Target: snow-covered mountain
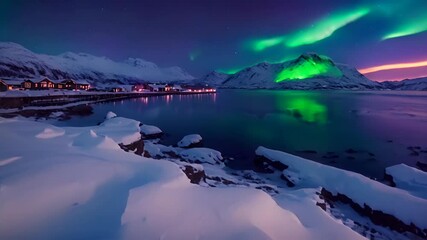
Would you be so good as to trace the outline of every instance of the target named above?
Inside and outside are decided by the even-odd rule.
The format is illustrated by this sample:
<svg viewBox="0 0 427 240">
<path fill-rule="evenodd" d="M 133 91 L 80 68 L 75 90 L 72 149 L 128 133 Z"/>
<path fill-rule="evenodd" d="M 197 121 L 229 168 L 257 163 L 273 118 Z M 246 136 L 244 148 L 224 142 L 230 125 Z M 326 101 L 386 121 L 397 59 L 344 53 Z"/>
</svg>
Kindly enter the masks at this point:
<svg viewBox="0 0 427 240">
<path fill-rule="evenodd" d="M 423 77 L 421 78 L 411 79 L 407 79 L 400 81 L 390 81 L 382 82 L 382 84 L 386 89 L 397 90 L 410 90 L 427 91 L 427 77 Z"/>
<path fill-rule="evenodd" d="M 330 58 L 312 53 L 304 54 L 293 60 L 276 64 L 272 64 L 264 62 L 244 69 L 234 74 L 226 74 L 213 72 L 198 80 L 203 83 L 225 88 L 248 88 L 255 89 L 259 88 L 274 89 L 382 89 L 382 84 L 370 80 L 360 73 L 355 68 L 342 64 L 334 63 Z"/>
<path fill-rule="evenodd" d="M 75 79 L 85 79 L 95 83 L 107 83 L 111 80 L 116 80 L 126 83 L 149 81 L 160 81 L 164 82 L 173 81 L 190 81 L 195 78 L 179 67 L 174 67 L 162 68 L 151 62 L 137 58 L 130 58 L 122 62 L 117 62 L 105 57 L 99 57 L 84 53 L 75 53 L 69 52 L 56 56 L 37 54 L 16 43 L 4 42 L 0 42 L 0 77 L 9 78 L 37 78 L 41 76 L 45 76 L 54 79 L 72 78 Z"/>
</svg>

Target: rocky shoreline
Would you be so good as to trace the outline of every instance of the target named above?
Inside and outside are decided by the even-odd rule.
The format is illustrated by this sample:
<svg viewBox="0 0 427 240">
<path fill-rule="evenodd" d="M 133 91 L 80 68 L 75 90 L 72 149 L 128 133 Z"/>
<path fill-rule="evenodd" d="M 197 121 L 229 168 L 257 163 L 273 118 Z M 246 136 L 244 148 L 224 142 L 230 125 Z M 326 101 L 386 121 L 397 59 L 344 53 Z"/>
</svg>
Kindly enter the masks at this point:
<svg viewBox="0 0 427 240">
<path fill-rule="evenodd" d="M 121 145 L 122 149 L 133 152 L 138 155 L 155 159 L 171 161 L 179 165 L 184 174 L 187 176 L 191 183 L 209 187 L 232 186 L 250 186 L 264 191 L 273 197 L 281 192 L 281 188 L 297 189 L 301 187 L 294 178 L 298 176 L 284 174 L 284 172 L 289 166 L 257 153 L 254 162 L 256 167 L 255 171 L 240 171 L 231 169 L 227 167 L 227 163 L 232 160 L 223 157 L 219 151 L 203 147 L 201 135 L 193 134 L 185 136 L 176 144 L 172 146 L 165 146 L 161 144 L 161 135 L 152 137 L 141 134 L 141 139 L 129 145 Z M 321 187 L 320 191 L 316 192 L 319 197 L 315 204 L 326 212 L 332 215 L 330 209 L 337 208 L 337 202 L 343 203 L 349 205 L 355 213 L 367 218 L 374 223 L 374 226 L 365 226 L 361 223 L 355 220 L 354 223 L 357 227 L 353 227 L 354 230 L 361 229 L 364 231 L 358 231 L 361 235 L 374 239 L 387 239 L 389 233 L 381 232 L 381 228 L 376 227 L 375 225 L 389 229 L 405 235 L 409 232 L 412 237 L 416 236 L 422 239 L 427 238 L 427 229 L 412 223 L 408 224 L 392 214 L 371 207 L 366 204 L 361 206 L 350 197 L 344 194 L 331 192 L 326 187 Z M 349 148 L 345 153 L 352 154 L 358 151 Z M 393 178 L 389 175 L 385 174 L 384 180 L 388 180 Z M 391 179 L 391 188 L 396 186 Z M 218 169 L 222 169 L 219 176 L 217 172 Z M 217 169 L 216 171 L 211 171 L 212 167 Z M 281 180 L 285 184 L 279 184 Z M 367 154 L 372 156 L 372 152 Z"/>
</svg>

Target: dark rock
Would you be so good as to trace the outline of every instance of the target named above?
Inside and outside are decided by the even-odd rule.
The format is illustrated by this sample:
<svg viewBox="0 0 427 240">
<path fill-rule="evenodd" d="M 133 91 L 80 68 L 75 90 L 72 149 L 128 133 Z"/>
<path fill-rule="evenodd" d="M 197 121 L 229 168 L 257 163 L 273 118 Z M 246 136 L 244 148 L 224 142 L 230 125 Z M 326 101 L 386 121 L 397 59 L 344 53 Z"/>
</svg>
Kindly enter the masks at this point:
<svg viewBox="0 0 427 240">
<path fill-rule="evenodd" d="M 326 210 L 326 203 L 322 203 L 316 202 L 316 205 L 323 209 L 325 212 Z"/>
<path fill-rule="evenodd" d="M 144 143 L 142 137 L 141 139 L 137 141 L 127 145 L 122 144 L 119 144 L 120 147 L 127 152 L 132 151 L 134 151 L 135 154 L 142 156 L 144 153 L 144 157 L 146 154 L 144 152 Z"/>
<path fill-rule="evenodd" d="M 278 191 L 271 187 L 269 186 L 263 185 L 261 186 L 257 186 L 256 188 L 264 191 L 268 193 L 276 193 L 277 195 Z"/>
<path fill-rule="evenodd" d="M 255 170 L 259 172 L 271 172 L 271 169 L 269 169 L 269 165 L 270 166 L 277 170 L 282 171 L 288 168 L 288 166 L 282 163 L 277 161 L 273 161 L 263 156 L 256 155 L 255 159 L 254 160 Z"/>
<path fill-rule="evenodd" d="M 197 169 L 189 165 L 185 165 L 187 166 L 182 166 L 181 168 L 186 175 L 190 180 L 190 182 L 194 184 L 198 184 L 203 180 L 206 178 L 205 172 L 202 170 Z"/>
<path fill-rule="evenodd" d="M 207 179 L 209 179 L 213 180 L 217 182 L 224 183 L 222 184 L 229 185 L 233 184 L 235 185 L 236 183 L 230 180 L 216 176 L 206 176 Z"/>
<path fill-rule="evenodd" d="M 388 184 L 389 185 L 392 187 L 396 187 L 396 183 L 394 181 L 393 176 L 388 174 L 385 172 L 384 173 L 384 179 Z"/>
<path fill-rule="evenodd" d="M 283 174 L 282 175 L 281 173 L 280 178 L 285 181 L 288 187 L 294 187 L 295 185 L 295 183 L 294 183 Z"/>
<path fill-rule="evenodd" d="M 163 136 L 163 132 L 159 133 L 153 134 L 145 134 L 141 133 L 143 137 L 145 140 L 156 139 L 161 138 Z"/>
</svg>

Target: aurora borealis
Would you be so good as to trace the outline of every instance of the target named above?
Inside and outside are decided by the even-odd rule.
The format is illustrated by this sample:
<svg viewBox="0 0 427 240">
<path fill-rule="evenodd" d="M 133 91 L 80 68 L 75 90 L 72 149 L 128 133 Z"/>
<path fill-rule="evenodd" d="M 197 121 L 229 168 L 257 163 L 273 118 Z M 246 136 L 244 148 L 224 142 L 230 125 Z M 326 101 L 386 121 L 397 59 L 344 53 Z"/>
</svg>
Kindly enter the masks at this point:
<svg viewBox="0 0 427 240">
<path fill-rule="evenodd" d="M 60 54 L 68 51 L 77 52 L 84 52 L 120 61 L 130 57 L 138 57 L 154 62 L 160 66 L 181 66 L 198 78 L 216 69 L 229 74 L 261 62 L 276 63 L 292 59 L 306 52 L 313 52 L 330 57 L 335 61 L 353 66 L 360 70 L 381 66 L 388 66 L 375 72 L 365 74 L 373 80 L 394 80 L 427 76 L 427 67 L 401 68 L 401 63 L 413 63 L 427 61 L 427 0 L 351 0 L 347 1 L 335 0 L 291 0 L 287 1 L 267 0 L 191 0 L 179 1 L 167 0 L 157 1 L 153 0 L 131 1 L 96 0 L 86 1 L 75 0 L 65 1 L 43 0 L 28 1 L 24 0 L 5 0 L 0 2 L 0 41 L 9 41 L 18 43 L 37 53 Z"/>
<path fill-rule="evenodd" d="M 337 30 L 367 14 L 370 11 L 369 8 L 361 8 L 350 11 L 334 13 L 333 14 L 313 23 L 308 27 L 297 31 L 288 35 L 281 36 L 268 39 L 255 40 L 252 45 L 253 51 L 261 51 L 267 48 L 283 44 L 288 47 L 296 47 L 315 43 L 329 37 Z"/>
</svg>

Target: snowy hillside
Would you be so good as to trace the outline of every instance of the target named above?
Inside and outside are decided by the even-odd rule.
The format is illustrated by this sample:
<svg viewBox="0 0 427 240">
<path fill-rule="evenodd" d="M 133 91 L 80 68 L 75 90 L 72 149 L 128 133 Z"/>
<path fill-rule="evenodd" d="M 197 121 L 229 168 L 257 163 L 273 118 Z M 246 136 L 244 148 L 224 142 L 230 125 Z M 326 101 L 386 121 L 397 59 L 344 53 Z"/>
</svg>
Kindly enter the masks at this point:
<svg viewBox="0 0 427 240">
<path fill-rule="evenodd" d="M 230 88 L 248 88 L 287 89 L 378 89 L 382 88 L 381 84 L 370 80 L 361 74 L 354 68 L 341 64 L 337 64 L 327 57 L 312 53 L 302 55 L 296 59 L 278 64 L 272 64 L 264 62 L 242 70 L 234 74 L 228 75 L 215 73 L 211 73 L 201 79 L 201 82 L 214 85 L 219 87 Z"/>
<path fill-rule="evenodd" d="M 422 77 L 424 78 L 408 79 L 400 81 L 390 81 L 382 82 L 382 83 L 386 89 L 397 90 L 412 90 L 427 91 L 427 77 Z"/>
<path fill-rule="evenodd" d="M 156 64 L 137 58 L 130 58 L 122 62 L 117 62 L 105 57 L 99 57 L 84 53 L 76 53 L 68 52 L 57 56 L 53 56 L 33 53 L 19 44 L 0 42 L 0 77 L 9 78 L 37 78 L 41 76 L 45 76 L 54 79 L 72 78 L 75 79 L 85 79 L 94 82 L 105 82 L 109 80 L 118 80 L 124 83 L 142 81 L 170 81 L 183 80 L 188 81 L 194 78 L 182 69 L 178 67 L 159 68 Z"/>
</svg>

